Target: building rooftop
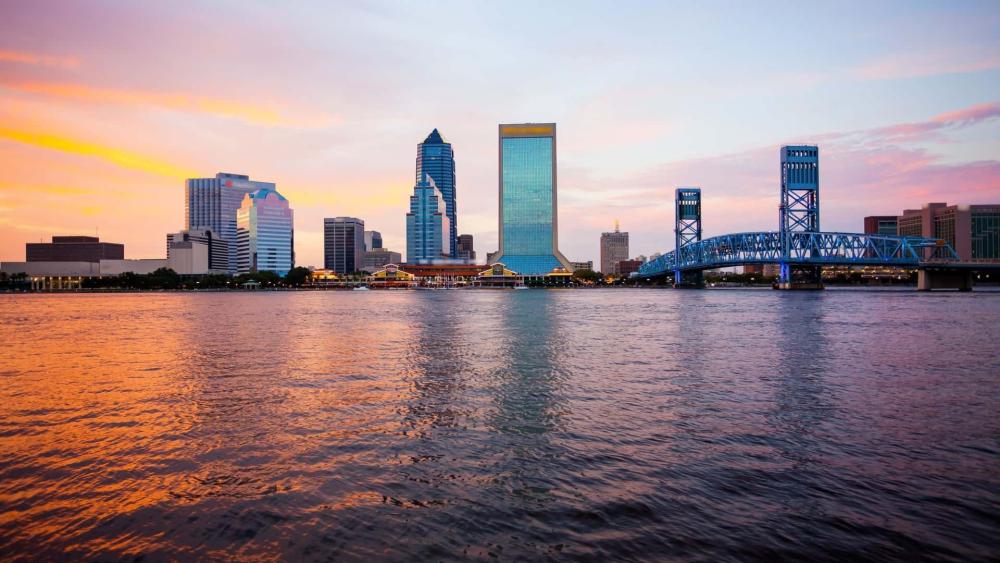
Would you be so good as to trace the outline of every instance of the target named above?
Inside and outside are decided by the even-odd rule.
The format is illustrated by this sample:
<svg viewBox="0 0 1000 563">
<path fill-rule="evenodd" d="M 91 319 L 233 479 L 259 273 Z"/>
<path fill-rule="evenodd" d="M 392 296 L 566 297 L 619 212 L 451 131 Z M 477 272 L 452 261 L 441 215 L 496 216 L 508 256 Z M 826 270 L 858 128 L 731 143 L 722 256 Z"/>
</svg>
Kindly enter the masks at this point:
<svg viewBox="0 0 1000 563">
<path fill-rule="evenodd" d="M 447 142 L 441 135 L 436 127 L 425 139 L 422 144 L 446 144 Z"/>
</svg>

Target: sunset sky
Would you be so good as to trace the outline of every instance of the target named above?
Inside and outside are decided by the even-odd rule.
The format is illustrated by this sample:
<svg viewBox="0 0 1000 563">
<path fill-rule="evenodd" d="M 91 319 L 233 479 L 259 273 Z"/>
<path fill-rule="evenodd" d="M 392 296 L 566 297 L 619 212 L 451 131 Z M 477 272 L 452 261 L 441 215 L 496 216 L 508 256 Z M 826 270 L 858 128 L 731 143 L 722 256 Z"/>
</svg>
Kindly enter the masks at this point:
<svg viewBox="0 0 1000 563">
<path fill-rule="evenodd" d="M 184 178 L 232 172 L 275 183 L 294 208 L 297 264 L 322 266 L 322 217 L 359 216 L 394 250 L 405 251 L 405 213 L 413 186 L 416 145 L 435 127 L 455 146 L 459 233 L 473 233 L 481 262 L 497 245 L 497 123 L 534 121 L 558 123 L 560 247 L 569 260 L 597 260 L 599 235 L 618 219 L 630 236 L 633 256 L 672 249 L 673 191 L 676 186 L 703 187 L 705 235 L 777 228 L 778 147 L 791 142 L 820 145 L 822 229 L 860 232 L 865 214 L 892 214 L 930 202 L 1000 203 L 1000 2 L 983 2 L 398 2 L 173 2 L 0 0 L 0 260 L 24 260 L 24 243 L 60 234 L 93 234 L 126 245 L 126 258 L 164 257 L 166 233 L 183 229 Z"/>
</svg>

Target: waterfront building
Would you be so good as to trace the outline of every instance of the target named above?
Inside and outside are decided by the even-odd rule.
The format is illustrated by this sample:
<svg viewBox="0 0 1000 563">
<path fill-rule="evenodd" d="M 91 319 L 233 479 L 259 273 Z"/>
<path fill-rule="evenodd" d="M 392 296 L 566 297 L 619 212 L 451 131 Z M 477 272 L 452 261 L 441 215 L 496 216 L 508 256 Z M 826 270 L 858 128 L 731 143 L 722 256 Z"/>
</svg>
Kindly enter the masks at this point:
<svg viewBox="0 0 1000 563">
<path fill-rule="evenodd" d="M 388 264 L 386 267 L 373 273 L 365 279 L 369 287 L 376 288 L 406 288 L 416 286 L 417 282 L 414 275 L 401 269 L 397 264 Z"/>
<path fill-rule="evenodd" d="M 570 262 L 572 271 L 585 270 L 589 270 L 593 271 L 593 263 L 592 259 L 587 261 L 582 261 Z"/>
<path fill-rule="evenodd" d="M 763 276 L 768 277 L 776 277 L 780 276 L 780 264 L 774 263 L 763 264 Z"/>
<path fill-rule="evenodd" d="M 928 203 L 918 210 L 906 210 L 898 218 L 898 235 L 903 236 L 918 236 L 943 240 L 953 247 L 962 261 L 983 262 L 1000 262 L 1000 204 L 970 205 L 949 205 L 945 203 Z"/>
<path fill-rule="evenodd" d="M 374 250 L 365 251 L 362 255 L 362 259 L 361 270 L 368 272 L 374 272 L 383 268 L 389 264 L 398 264 L 402 262 L 402 255 L 398 252 L 394 252 L 390 250 L 382 248 L 378 248 Z"/>
<path fill-rule="evenodd" d="M 626 277 L 630 274 L 639 270 L 643 263 L 642 261 L 634 259 L 619 260 L 614 266 L 614 273 L 619 276 Z"/>
<path fill-rule="evenodd" d="M 167 259 L 172 269 L 181 274 L 227 273 L 229 269 L 229 243 L 221 238 L 209 228 L 198 228 L 167 234 Z"/>
<path fill-rule="evenodd" d="M 764 264 L 747 264 L 743 266 L 743 274 L 748 275 L 763 275 L 764 271 Z"/>
<path fill-rule="evenodd" d="M 463 234 L 458 236 L 457 241 L 457 247 L 455 255 L 456 258 L 472 262 L 476 261 L 476 253 L 474 249 L 473 235 L 469 234 Z"/>
<path fill-rule="evenodd" d="M 557 268 L 571 269 L 569 262 L 558 250 L 557 177 L 556 123 L 536 124 L 499 124 L 499 254 L 491 259 L 491 263 L 502 262 L 511 270 L 527 276 L 545 275 Z"/>
<path fill-rule="evenodd" d="M 286 198 L 273 189 L 261 189 L 245 195 L 241 206 L 236 214 L 237 273 L 271 271 L 283 276 L 294 267 L 294 243 L 293 212 Z"/>
<path fill-rule="evenodd" d="M 898 232 L 898 216 L 868 216 L 864 218 L 864 234 L 883 235 L 896 236 Z"/>
<path fill-rule="evenodd" d="M 364 231 L 364 251 L 366 252 L 384 248 L 383 247 L 382 236 L 380 232 L 372 230 L 370 231 Z"/>
<path fill-rule="evenodd" d="M 27 262 L 88 262 L 95 263 L 104 260 L 119 260 L 124 259 L 124 244 L 101 242 L 98 237 L 82 236 L 53 236 L 50 243 L 26 243 L 26 249 L 25 253 Z"/>
<path fill-rule="evenodd" d="M 427 262 L 452 256 L 449 237 L 450 227 L 450 220 L 447 214 L 445 201 L 442 193 L 437 187 L 432 177 L 426 176 L 414 185 L 414 192 L 410 199 L 410 207 L 406 217 L 407 249 L 407 263 Z"/>
<path fill-rule="evenodd" d="M 237 236 L 236 214 L 243 202 L 246 195 L 262 189 L 276 190 L 275 183 L 250 180 L 247 175 L 224 173 L 219 173 L 213 178 L 198 178 L 185 180 L 185 230 L 208 228 L 229 244 L 229 259 L 228 270 L 235 273 L 237 266 Z"/>
<path fill-rule="evenodd" d="M 449 220 L 449 227 L 446 234 L 449 257 L 459 258 L 457 254 L 457 212 L 455 162 L 452 145 L 443 138 L 436 128 L 418 146 L 417 155 L 415 181 L 419 183 L 426 177 L 430 177 L 442 195 L 445 206 L 445 212 Z M 408 256 L 408 261 L 413 259 Z"/>
<path fill-rule="evenodd" d="M 358 218 L 350 217 L 324 218 L 324 268 L 335 272 L 340 275 L 349 274 L 362 270 L 362 261 L 364 249 L 364 221 Z"/>
<path fill-rule="evenodd" d="M 629 236 L 627 232 L 620 232 L 618 225 L 616 220 L 615 228 L 613 232 L 603 232 L 600 239 L 600 254 L 601 272 L 605 274 L 620 274 L 616 269 L 618 263 L 628 259 L 629 253 Z"/>
</svg>

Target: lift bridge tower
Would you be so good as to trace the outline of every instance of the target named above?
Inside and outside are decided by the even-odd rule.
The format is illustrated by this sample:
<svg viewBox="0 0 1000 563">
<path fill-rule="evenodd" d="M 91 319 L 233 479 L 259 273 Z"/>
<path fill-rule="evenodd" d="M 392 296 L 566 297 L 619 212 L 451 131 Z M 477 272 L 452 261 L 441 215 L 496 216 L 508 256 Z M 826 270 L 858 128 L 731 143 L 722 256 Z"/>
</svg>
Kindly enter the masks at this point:
<svg viewBox="0 0 1000 563">
<path fill-rule="evenodd" d="M 794 242 L 794 232 L 820 232 L 818 147 L 810 145 L 781 146 L 781 201 L 779 211 L 779 231 L 781 250 L 779 288 L 822 289 L 821 267 L 796 261 L 812 257 L 817 250 L 802 247 Z"/>
<path fill-rule="evenodd" d="M 675 190 L 675 251 L 676 263 L 680 263 L 682 256 L 682 248 L 692 243 L 702 240 L 701 195 L 701 189 L 694 187 L 682 187 Z M 674 272 L 674 287 L 704 287 L 702 272 L 688 272 L 682 275 L 681 269 L 677 268 Z"/>
</svg>

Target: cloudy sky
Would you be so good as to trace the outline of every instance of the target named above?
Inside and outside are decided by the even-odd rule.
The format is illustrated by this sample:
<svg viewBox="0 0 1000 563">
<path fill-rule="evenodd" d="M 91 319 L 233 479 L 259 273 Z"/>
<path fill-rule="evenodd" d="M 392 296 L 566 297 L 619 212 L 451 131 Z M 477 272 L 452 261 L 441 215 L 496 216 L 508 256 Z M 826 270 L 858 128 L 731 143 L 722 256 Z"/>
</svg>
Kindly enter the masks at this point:
<svg viewBox="0 0 1000 563">
<path fill-rule="evenodd" d="M 322 217 L 359 216 L 395 250 L 405 250 L 405 212 L 413 185 L 416 145 L 436 126 L 456 148 L 459 233 L 473 233 L 480 256 L 497 247 L 497 123 L 558 122 L 560 246 L 570 260 L 597 260 L 599 235 L 618 219 L 631 236 L 632 255 L 670 250 L 675 186 L 703 187 L 705 235 L 777 228 L 778 148 L 787 143 L 819 144 L 823 230 L 860 231 L 865 214 L 892 214 L 932 201 L 996 203 L 1000 195 L 1000 3 L 987 2 L 452 2 L 175 2 L 0 0 L 0 260 L 24 260 L 24 243 L 59 234 L 93 234 L 125 244 L 127 258 L 163 257 L 165 233 L 183 228 L 183 179 L 227 171 L 276 182 L 295 210 L 297 263 L 322 266 Z"/>
</svg>

